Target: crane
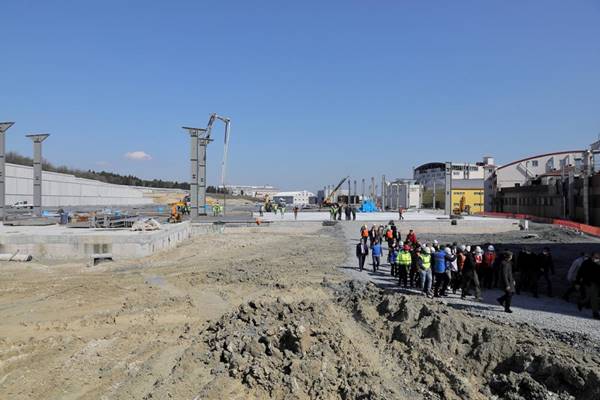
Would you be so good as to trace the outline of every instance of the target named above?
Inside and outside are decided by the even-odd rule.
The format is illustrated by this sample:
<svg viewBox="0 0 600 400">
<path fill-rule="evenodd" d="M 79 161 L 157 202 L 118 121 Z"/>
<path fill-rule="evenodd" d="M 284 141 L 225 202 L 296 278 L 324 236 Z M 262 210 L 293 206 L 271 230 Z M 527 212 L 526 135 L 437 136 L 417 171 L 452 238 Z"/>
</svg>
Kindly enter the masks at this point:
<svg viewBox="0 0 600 400">
<path fill-rule="evenodd" d="M 332 191 L 325 199 L 323 203 L 323 205 L 327 206 L 331 204 L 332 199 L 334 195 L 344 183 L 345 181 L 349 179 L 349 176 L 347 176 L 341 180 L 338 184 Z"/>
<path fill-rule="evenodd" d="M 209 118 L 209 119 L 205 133 L 205 139 L 210 140 L 213 124 L 218 120 L 222 121 L 225 125 L 224 142 L 224 149 L 222 162 L 221 169 L 221 185 L 223 188 L 224 193 L 223 195 L 224 197 L 223 214 L 225 214 L 226 190 L 225 182 L 226 180 L 226 170 L 228 151 L 228 146 L 230 134 L 230 130 L 231 122 L 230 118 L 216 114 L 217 113 L 212 113 Z"/>
</svg>

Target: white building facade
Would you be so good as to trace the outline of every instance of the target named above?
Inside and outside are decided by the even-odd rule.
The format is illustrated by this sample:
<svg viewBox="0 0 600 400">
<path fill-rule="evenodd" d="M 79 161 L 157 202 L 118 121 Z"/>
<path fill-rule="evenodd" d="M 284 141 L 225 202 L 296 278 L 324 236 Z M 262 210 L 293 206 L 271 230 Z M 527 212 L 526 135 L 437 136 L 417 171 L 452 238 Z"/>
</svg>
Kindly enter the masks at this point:
<svg viewBox="0 0 600 400">
<path fill-rule="evenodd" d="M 309 205 L 311 200 L 315 195 L 311 192 L 305 191 L 298 191 L 280 192 L 276 193 L 273 197 L 273 201 L 278 202 L 281 200 L 285 202 L 288 205 L 293 205 L 302 206 Z"/>
<path fill-rule="evenodd" d="M 420 185 L 408 180 L 398 180 L 400 181 L 391 182 L 386 185 L 386 192 L 384 198 L 385 203 L 384 206 L 385 209 L 397 209 L 401 208 L 405 209 L 414 208 L 421 208 L 421 203 L 422 187 Z"/>
</svg>

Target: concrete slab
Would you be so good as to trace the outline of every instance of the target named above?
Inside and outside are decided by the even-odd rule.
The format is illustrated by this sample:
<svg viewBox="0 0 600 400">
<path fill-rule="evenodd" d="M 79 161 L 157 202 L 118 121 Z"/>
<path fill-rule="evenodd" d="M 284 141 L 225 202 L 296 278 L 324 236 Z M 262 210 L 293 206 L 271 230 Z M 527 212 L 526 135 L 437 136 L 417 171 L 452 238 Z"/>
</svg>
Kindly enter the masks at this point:
<svg viewBox="0 0 600 400">
<path fill-rule="evenodd" d="M 0 226 L 0 253 L 9 253 L 30 254 L 39 260 L 78 260 L 88 259 L 92 254 L 101 253 L 111 253 L 114 260 L 145 257 L 154 253 L 172 248 L 194 236 L 211 232 L 217 232 L 223 229 L 213 224 L 193 224 L 189 222 L 184 222 L 177 224 L 161 224 L 161 229 L 156 231 L 136 232 L 125 229 L 74 229 L 59 225 L 45 226 Z"/>
</svg>

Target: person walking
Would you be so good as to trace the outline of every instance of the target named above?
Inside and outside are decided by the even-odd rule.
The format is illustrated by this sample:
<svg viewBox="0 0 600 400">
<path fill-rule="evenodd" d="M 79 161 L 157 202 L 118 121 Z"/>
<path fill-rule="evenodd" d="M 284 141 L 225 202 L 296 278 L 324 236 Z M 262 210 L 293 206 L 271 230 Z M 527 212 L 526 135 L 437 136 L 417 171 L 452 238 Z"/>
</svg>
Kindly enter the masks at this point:
<svg viewBox="0 0 600 400">
<path fill-rule="evenodd" d="M 261 204 L 259 208 L 259 216 L 262 217 L 264 216 L 264 205 Z"/>
<path fill-rule="evenodd" d="M 346 205 L 345 208 L 345 219 L 346 221 L 350 221 L 351 219 L 351 207 L 348 205 Z"/>
<path fill-rule="evenodd" d="M 297 220 L 299 209 L 298 205 L 294 206 L 293 211 L 294 215 L 294 219 Z"/>
<path fill-rule="evenodd" d="M 393 277 L 397 277 L 398 275 L 397 260 L 398 253 L 398 249 L 396 241 L 394 240 L 389 247 L 388 256 L 388 262 L 390 266 L 390 270 L 392 278 Z"/>
<path fill-rule="evenodd" d="M 471 289 L 475 289 L 475 297 L 477 301 L 481 300 L 481 295 L 479 281 L 478 276 L 476 272 L 476 266 L 475 259 L 473 253 L 469 252 L 467 247 L 465 255 L 466 256 L 462 272 L 462 280 L 461 295 L 461 299 L 465 299 L 468 294 L 469 294 Z"/>
<path fill-rule="evenodd" d="M 503 255 L 503 260 L 500 265 L 500 275 L 499 273 L 501 287 L 504 291 L 504 295 L 496 300 L 503 306 L 506 313 L 512 313 L 511 307 L 511 303 L 513 295 L 515 291 L 515 283 L 513 275 L 512 266 L 512 259 L 513 255 L 510 251 L 506 251 Z"/>
<path fill-rule="evenodd" d="M 411 268 L 412 262 L 412 257 L 409 245 L 404 245 L 402 249 L 398 253 L 396 261 L 399 281 L 399 285 L 408 288 L 408 275 Z"/>
<path fill-rule="evenodd" d="M 357 244 L 356 249 L 356 255 L 358 259 L 359 267 L 359 271 L 363 271 L 365 262 L 367 257 L 369 253 L 369 248 L 367 244 L 367 240 L 365 238 L 361 238 L 360 242 Z"/>
<path fill-rule="evenodd" d="M 351 208 L 352 220 L 355 221 L 356 219 L 356 215 L 357 211 L 355 206 L 353 205 Z"/>
<path fill-rule="evenodd" d="M 432 266 L 433 274 L 434 286 L 433 297 L 440 297 L 441 293 L 443 292 L 443 288 L 446 284 L 446 263 L 445 259 L 446 253 L 444 248 L 441 248 L 432 255 L 433 261 L 433 268 Z"/>
<path fill-rule="evenodd" d="M 548 297 L 553 297 L 552 284 L 550 274 L 553 275 L 555 274 L 555 269 L 553 260 L 552 255 L 549 248 L 545 247 L 540 255 L 538 256 L 539 274 L 535 277 L 536 281 L 536 293 L 537 291 L 537 281 L 540 277 L 545 281 L 547 288 L 547 293 Z"/>
<path fill-rule="evenodd" d="M 398 211 L 399 211 L 399 219 L 400 221 L 404 220 L 404 215 L 403 217 L 404 211 L 404 210 L 401 206 Z"/>
<path fill-rule="evenodd" d="M 481 276 L 482 278 L 480 282 L 482 286 L 490 290 L 492 287 L 494 273 L 493 269 L 496 259 L 496 254 L 495 249 L 493 245 L 489 245 L 484 253 L 481 268 Z"/>
<path fill-rule="evenodd" d="M 567 274 L 567 280 L 569 283 L 569 287 L 563 296 L 563 299 L 568 302 L 572 293 L 577 292 L 576 283 L 576 279 L 580 268 L 584 261 L 589 258 L 585 253 L 581 253 L 580 256 L 575 259 L 571 265 Z M 583 293 L 580 293 L 581 297 L 583 297 Z"/>
<path fill-rule="evenodd" d="M 372 252 L 373 268 L 373 272 L 376 272 L 379 268 L 381 263 L 382 249 L 381 245 L 378 239 L 377 240 L 376 238 L 371 247 Z"/>
<path fill-rule="evenodd" d="M 448 287 L 452 281 L 455 272 L 458 271 L 456 254 L 453 246 L 447 246 L 444 250 L 446 254 L 445 257 L 446 268 L 446 272 L 445 285 L 443 286 L 441 296 L 446 296 Z"/>
<path fill-rule="evenodd" d="M 600 253 L 595 252 L 591 258 L 584 261 L 581 266 L 577 275 L 577 279 L 576 280 L 577 284 L 583 286 L 585 291 L 585 298 L 578 300 L 578 309 L 581 311 L 584 306 L 588 303 L 591 305 L 593 318 L 600 319 L 599 307 L 600 287 Z"/>
<path fill-rule="evenodd" d="M 417 259 L 420 277 L 421 290 L 427 297 L 431 297 L 432 278 L 431 263 L 432 259 L 431 256 L 431 250 L 429 247 L 425 247 L 421 250 L 417 248 L 417 254 L 419 258 Z"/>
<path fill-rule="evenodd" d="M 342 220 L 342 216 L 344 209 L 344 208 L 343 204 L 339 204 L 338 209 L 338 220 L 340 221 Z"/>
</svg>

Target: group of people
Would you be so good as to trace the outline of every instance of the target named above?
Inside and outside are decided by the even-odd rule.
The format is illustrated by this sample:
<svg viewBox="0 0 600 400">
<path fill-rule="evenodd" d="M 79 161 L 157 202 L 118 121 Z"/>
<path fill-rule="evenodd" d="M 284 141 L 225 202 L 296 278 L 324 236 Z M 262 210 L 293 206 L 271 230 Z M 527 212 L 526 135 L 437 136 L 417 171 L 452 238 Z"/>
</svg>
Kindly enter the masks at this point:
<svg viewBox="0 0 600 400">
<path fill-rule="evenodd" d="M 373 272 L 379 271 L 384 256 L 383 243 L 387 242 L 387 263 L 390 267 L 390 274 L 398 279 L 399 285 L 406 288 L 417 288 L 429 297 L 445 297 L 451 290 L 453 294 L 460 293 L 461 297 L 474 296 L 477 301 L 481 300 L 481 289 L 499 288 L 504 291 L 504 295 L 497 299 L 507 313 L 511 313 L 512 296 L 526 291 L 538 298 L 540 280 L 545 282 L 548 296 L 553 296 L 551 276 L 555 274 L 554 262 L 549 248 L 544 248 L 541 253 L 535 253 L 524 247 L 516 256 L 509 250 L 497 251 L 493 244 L 478 245 L 440 244 L 436 239 L 431 243 L 420 243 L 414 231 L 410 230 L 404 239 L 394 223 L 390 221 L 387 225 L 373 225 L 370 229 L 364 224 L 360 231 L 360 240 L 356 247 L 359 270 L 363 271 L 367 257 L 371 253 Z M 590 304 L 595 318 L 600 318 L 598 311 L 600 291 L 600 253 L 590 256 L 582 255 L 573 263 L 568 276 L 571 286 L 565 295 L 567 299 L 574 292 L 579 294 L 579 309 Z"/>
<path fill-rule="evenodd" d="M 341 203 L 334 203 L 330 208 L 330 219 L 334 221 L 337 220 L 342 220 L 342 215 L 345 215 L 345 220 L 349 221 L 352 220 L 356 220 L 357 209 L 354 205 L 350 205 Z"/>
</svg>

